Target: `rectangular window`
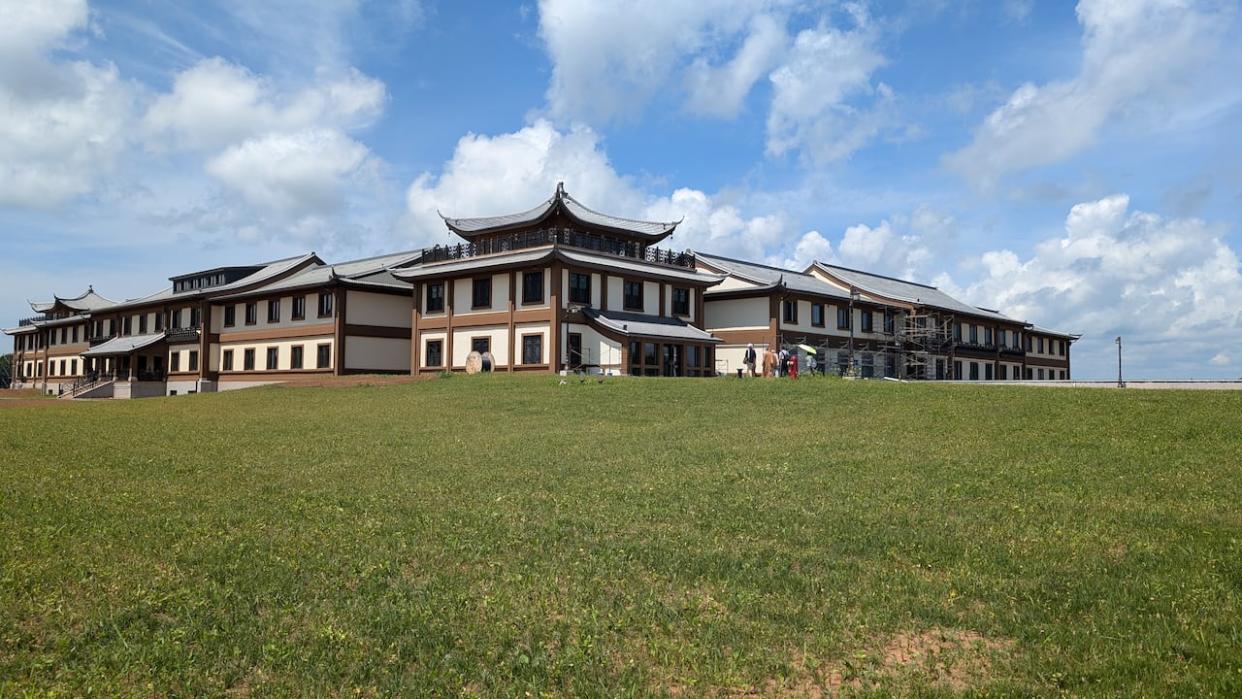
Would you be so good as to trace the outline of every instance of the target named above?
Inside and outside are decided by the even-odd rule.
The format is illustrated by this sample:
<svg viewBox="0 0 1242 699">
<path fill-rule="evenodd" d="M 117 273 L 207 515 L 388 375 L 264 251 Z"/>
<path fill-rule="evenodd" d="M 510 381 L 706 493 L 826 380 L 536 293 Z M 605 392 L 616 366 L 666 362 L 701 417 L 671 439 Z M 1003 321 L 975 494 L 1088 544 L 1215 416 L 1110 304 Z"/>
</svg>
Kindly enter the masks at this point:
<svg viewBox="0 0 1242 699">
<path fill-rule="evenodd" d="M 164 312 L 160 311 L 155 314 L 155 331 L 158 332 L 163 331 L 164 327 Z"/>
<path fill-rule="evenodd" d="M 993 372 L 994 368 L 992 363 L 988 363 L 984 365 L 984 380 L 993 380 Z"/>
<path fill-rule="evenodd" d="M 811 303 L 811 325 L 815 327 L 825 327 L 824 310 L 824 305 L 820 303 Z"/>
<path fill-rule="evenodd" d="M 180 371 L 180 352 L 172 352 L 170 358 L 170 370 L 174 372 Z"/>
<path fill-rule="evenodd" d="M 848 307 L 837 307 L 837 328 L 840 330 L 848 330 L 850 327 L 850 313 Z"/>
<path fill-rule="evenodd" d="M 997 344 L 1001 347 L 1007 347 L 1007 331 L 1003 329 L 998 330 Z"/>
<path fill-rule="evenodd" d="M 438 313 L 444 311 L 444 293 L 445 287 L 443 282 L 436 282 L 427 284 L 427 292 L 425 313 Z"/>
<path fill-rule="evenodd" d="M 148 329 L 148 317 L 146 313 L 144 313 L 139 316 L 139 334 L 146 334 Z M 76 334 L 76 327 L 75 329 L 75 336 Z M 76 336 L 75 339 L 76 342 Z"/>
<path fill-rule="evenodd" d="M 279 358 L 279 347 L 269 347 L 266 351 L 266 369 L 270 371 L 277 370 Z"/>
<path fill-rule="evenodd" d="M 641 363 L 642 359 L 641 348 L 641 343 L 634 341 L 630 341 L 628 346 L 629 350 L 628 353 L 630 375 L 635 376 L 640 376 L 642 372 Z"/>
<path fill-rule="evenodd" d="M 860 316 L 861 332 L 868 333 L 873 332 L 873 322 L 874 318 L 872 312 L 868 310 L 862 310 Z"/>
<path fill-rule="evenodd" d="M 59 363 L 59 375 L 66 375 L 66 360 L 61 359 Z"/>
<path fill-rule="evenodd" d="M 984 344 L 990 346 L 993 344 L 992 331 L 991 327 L 984 327 Z"/>
<path fill-rule="evenodd" d="M 326 369 L 330 367 L 331 359 L 331 346 L 328 344 L 321 344 L 317 346 L 317 368 L 322 369 Z"/>
<path fill-rule="evenodd" d="M 426 343 L 426 366 L 431 367 L 439 367 L 443 365 L 443 340 L 428 340 Z"/>
<path fill-rule="evenodd" d="M 126 315 L 123 321 L 123 334 L 128 336 L 132 334 L 132 316 Z M 64 343 L 64 332 L 62 328 L 61 335 L 61 342 Z"/>
<path fill-rule="evenodd" d="M 190 328 L 197 328 L 200 323 L 200 310 L 198 306 L 190 308 Z"/>
<path fill-rule="evenodd" d="M 690 306 L 691 292 L 689 288 L 681 287 L 672 287 L 672 311 L 673 315 L 690 316 Z"/>
<path fill-rule="evenodd" d="M 580 333 L 568 333 L 567 351 L 570 368 L 577 368 L 583 365 L 582 336 Z M 635 354 L 635 362 L 637 360 Z"/>
<path fill-rule="evenodd" d="M 471 339 L 471 350 L 480 354 L 486 353 L 490 351 L 490 337 L 475 337 Z"/>
<path fill-rule="evenodd" d="M 1038 369 L 1037 370 L 1037 376 L 1038 380 L 1044 380 L 1044 369 L 1040 368 Z"/>
<path fill-rule="evenodd" d="M 797 300 L 783 300 L 783 310 L 782 314 L 783 322 L 788 323 L 795 324 L 798 322 L 797 317 Z"/>
<path fill-rule="evenodd" d="M 954 361 L 954 375 L 952 378 L 956 380 L 960 380 L 964 378 L 963 373 L 962 361 Z"/>
<path fill-rule="evenodd" d="M 245 325 L 253 325 L 257 324 L 257 303 L 253 302 L 250 302 L 245 305 Z"/>
<path fill-rule="evenodd" d="M 188 354 L 188 371 L 198 371 L 198 360 L 199 358 L 198 351 L 191 350 Z"/>
<path fill-rule="evenodd" d="M 490 308 L 492 295 L 492 280 L 489 276 L 485 278 L 477 278 L 472 280 L 472 308 Z"/>
<path fill-rule="evenodd" d="M 535 304 L 542 303 L 544 299 L 544 270 L 530 271 L 523 273 L 522 300 L 522 304 Z"/>
<path fill-rule="evenodd" d="M 1045 343 L 1043 337 L 1038 337 L 1038 353 L 1043 354 L 1045 351 Z"/>
<path fill-rule="evenodd" d="M 541 334 L 523 335 L 522 340 L 522 363 L 527 365 L 542 364 L 542 340 L 543 338 Z"/>
<path fill-rule="evenodd" d="M 570 303 L 590 304 L 591 300 L 591 278 L 589 274 L 571 272 L 569 275 L 569 299 Z"/>
<path fill-rule="evenodd" d="M 292 300 L 292 307 L 291 320 L 305 320 L 306 296 L 295 296 Z"/>
<path fill-rule="evenodd" d="M 235 326 L 236 307 L 232 304 L 225 306 L 224 311 L 223 323 L 224 327 L 231 327 Z"/>
<path fill-rule="evenodd" d="M 973 381 L 979 379 L 979 364 L 976 362 L 970 362 L 969 367 L 970 373 L 969 378 Z"/>
<path fill-rule="evenodd" d="M 874 360 L 873 355 L 864 353 L 860 358 L 860 375 L 864 378 L 874 378 Z"/>
<path fill-rule="evenodd" d="M 170 328 L 177 329 L 183 327 L 181 323 L 181 309 L 177 309 L 171 312 L 170 321 Z"/>
<path fill-rule="evenodd" d="M 891 334 L 895 333 L 895 312 L 887 309 L 884 312 L 883 328 L 885 334 Z"/>
<path fill-rule="evenodd" d="M 246 371 L 253 371 L 255 368 L 255 348 L 244 349 L 243 362 L 243 369 Z"/>
<path fill-rule="evenodd" d="M 233 371 L 233 362 L 234 354 L 233 350 L 229 349 L 223 351 L 221 365 L 222 371 Z"/>
<path fill-rule="evenodd" d="M 302 345 L 295 345 L 290 348 L 290 369 L 302 369 L 304 361 L 303 355 L 304 353 L 304 349 Z"/>
<path fill-rule="evenodd" d="M 644 307 L 643 296 L 643 283 L 639 281 L 625 280 L 623 283 L 623 306 L 625 310 L 636 311 L 642 311 Z"/>
<path fill-rule="evenodd" d="M 962 338 L 962 324 L 958 323 L 954 323 L 953 330 L 953 337 L 955 342 L 961 342 Z"/>
<path fill-rule="evenodd" d="M 320 318 L 329 317 L 333 315 L 334 298 L 332 292 L 321 292 L 318 297 L 318 315 Z"/>
<path fill-rule="evenodd" d="M 978 326 L 973 324 L 969 325 L 969 336 L 971 344 L 978 344 Z"/>
<path fill-rule="evenodd" d="M 653 343 L 643 343 L 643 363 L 649 368 L 654 367 L 658 365 L 658 357 L 657 346 Z"/>
<path fill-rule="evenodd" d="M 268 323 L 279 323 L 281 319 L 281 301 L 278 299 L 273 299 L 268 301 L 267 320 Z"/>
</svg>

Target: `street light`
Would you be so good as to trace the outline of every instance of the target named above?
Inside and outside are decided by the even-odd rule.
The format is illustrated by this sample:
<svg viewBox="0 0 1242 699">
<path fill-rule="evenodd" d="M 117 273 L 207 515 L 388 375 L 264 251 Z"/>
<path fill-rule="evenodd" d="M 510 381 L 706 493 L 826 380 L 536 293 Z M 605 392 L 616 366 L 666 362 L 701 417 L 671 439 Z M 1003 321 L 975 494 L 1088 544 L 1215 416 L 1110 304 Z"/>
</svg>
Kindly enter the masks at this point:
<svg viewBox="0 0 1242 699">
<path fill-rule="evenodd" d="M 1118 376 L 1117 380 L 1118 388 L 1124 388 L 1125 384 L 1123 380 L 1122 367 L 1122 340 L 1121 336 L 1117 336 L 1115 340 L 1117 346 L 1118 360 Z"/>
<path fill-rule="evenodd" d="M 859 299 L 860 294 L 856 288 L 851 287 L 850 294 L 848 314 L 849 340 L 849 362 L 847 368 L 847 375 L 851 377 L 855 377 L 857 372 L 854 346 L 854 307 L 855 301 Z"/>
</svg>

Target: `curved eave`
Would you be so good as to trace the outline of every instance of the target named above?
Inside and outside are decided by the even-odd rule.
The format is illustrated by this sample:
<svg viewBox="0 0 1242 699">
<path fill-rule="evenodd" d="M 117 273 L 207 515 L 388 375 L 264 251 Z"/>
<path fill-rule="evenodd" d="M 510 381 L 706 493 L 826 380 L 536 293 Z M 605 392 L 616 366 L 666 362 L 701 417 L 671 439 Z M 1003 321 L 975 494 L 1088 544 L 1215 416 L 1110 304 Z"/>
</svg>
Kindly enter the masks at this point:
<svg viewBox="0 0 1242 699">
<path fill-rule="evenodd" d="M 463 238 L 470 239 L 481 236 L 517 231 L 544 222 L 559 212 L 578 225 L 584 228 L 634 238 L 639 238 L 651 243 L 656 243 L 670 236 L 681 222 L 655 222 L 624 218 L 598 212 L 586 206 L 559 188 L 557 193 L 539 205 L 523 212 L 492 217 L 468 218 L 450 218 L 437 211 L 449 229 Z M 649 231 L 628 227 L 626 223 L 644 227 L 655 227 L 660 230 Z M 581 213 L 575 212 L 575 208 L 581 209 Z"/>
</svg>

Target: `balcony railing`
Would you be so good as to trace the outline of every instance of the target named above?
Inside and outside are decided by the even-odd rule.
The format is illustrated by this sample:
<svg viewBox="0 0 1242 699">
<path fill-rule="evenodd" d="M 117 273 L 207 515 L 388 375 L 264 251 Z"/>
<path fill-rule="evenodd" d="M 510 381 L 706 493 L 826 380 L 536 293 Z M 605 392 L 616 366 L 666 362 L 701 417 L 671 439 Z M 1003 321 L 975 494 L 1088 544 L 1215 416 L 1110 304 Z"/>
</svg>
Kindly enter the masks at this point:
<svg viewBox="0 0 1242 699">
<path fill-rule="evenodd" d="M 91 346 L 95 346 L 104 343 L 116 337 L 115 333 L 105 335 L 93 335 L 88 338 L 88 342 Z"/>
<path fill-rule="evenodd" d="M 199 332 L 197 328 L 193 327 L 184 327 L 182 328 L 171 328 L 165 332 L 165 337 L 166 341 L 172 343 L 197 341 L 199 337 Z"/>
<path fill-rule="evenodd" d="M 539 230 L 491 237 L 475 242 L 426 248 L 422 251 L 422 262 L 428 263 L 466 259 L 484 255 L 513 251 L 549 245 L 557 245 L 622 257 L 642 262 L 691 269 L 695 268 L 695 254 L 685 251 L 679 252 L 596 234 L 569 229 L 543 229 Z"/>
<path fill-rule="evenodd" d="M 36 322 L 41 322 L 53 319 L 51 317 L 44 314 L 24 318 L 18 321 L 19 328 L 32 325 Z"/>
</svg>

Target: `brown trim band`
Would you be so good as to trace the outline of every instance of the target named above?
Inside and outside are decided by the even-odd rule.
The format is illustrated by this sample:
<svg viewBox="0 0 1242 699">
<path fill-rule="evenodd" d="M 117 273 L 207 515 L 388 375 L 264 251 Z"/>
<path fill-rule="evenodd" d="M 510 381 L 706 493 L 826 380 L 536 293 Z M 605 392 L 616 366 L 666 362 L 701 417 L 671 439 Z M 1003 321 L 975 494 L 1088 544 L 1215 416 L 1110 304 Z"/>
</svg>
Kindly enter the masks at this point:
<svg viewBox="0 0 1242 699">
<path fill-rule="evenodd" d="M 372 325 L 350 324 L 346 324 L 344 332 L 346 336 L 384 338 L 410 340 L 412 335 L 411 328 Z"/>
<path fill-rule="evenodd" d="M 334 371 L 330 369 L 275 370 L 245 371 L 220 372 L 219 380 L 223 382 L 234 381 L 243 381 L 253 378 L 268 378 L 314 376 L 330 375 Z"/>
<path fill-rule="evenodd" d="M 321 323 L 320 324 L 284 327 L 269 329 L 225 333 L 221 333 L 219 341 L 221 344 L 225 343 L 297 338 L 317 336 L 334 335 L 335 323 Z"/>
</svg>

